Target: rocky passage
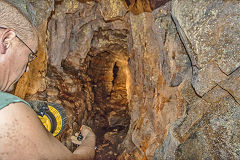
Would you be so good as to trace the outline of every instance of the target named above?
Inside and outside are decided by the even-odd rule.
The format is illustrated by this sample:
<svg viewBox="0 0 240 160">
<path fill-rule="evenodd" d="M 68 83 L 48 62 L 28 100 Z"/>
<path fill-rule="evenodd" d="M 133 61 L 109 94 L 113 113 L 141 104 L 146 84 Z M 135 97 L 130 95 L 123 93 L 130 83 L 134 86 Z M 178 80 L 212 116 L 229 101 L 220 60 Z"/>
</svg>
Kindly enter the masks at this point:
<svg viewBox="0 0 240 160">
<path fill-rule="evenodd" d="M 240 90 L 239 17 L 240 2 L 233 0 L 190 1 L 186 0 L 94 0 L 48 0 L 24 1 L 27 7 L 34 9 L 33 16 L 40 35 L 40 41 L 38 57 L 30 66 L 30 71 L 21 78 L 15 90 L 15 94 L 26 99 L 37 99 L 60 103 L 66 108 L 68 119 L 68 126 L 64 133 L 58 136 L 59 140 L 71 150 L 77 148 L 70 142 L 70 136 L 77 132 L 82 124 L 86 124 L 92 127 L 97 136 L 97 142 L 96 159 L 139 159 L 240 159 L 240 136 L 239 120 L 240 114 Z"/>
</svg>

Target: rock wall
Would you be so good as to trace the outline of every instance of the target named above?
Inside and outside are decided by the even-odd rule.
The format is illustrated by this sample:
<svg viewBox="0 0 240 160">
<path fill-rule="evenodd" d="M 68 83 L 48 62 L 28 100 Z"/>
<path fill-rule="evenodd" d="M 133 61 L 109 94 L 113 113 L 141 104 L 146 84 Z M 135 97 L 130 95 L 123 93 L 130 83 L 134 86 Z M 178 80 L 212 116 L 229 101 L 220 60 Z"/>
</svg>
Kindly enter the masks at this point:
<svg viewBox="0 0 240 160">
<path fill-rule="evenodd" d="M 47 43 L 48 35 L 46 35 L 46 33 L 48 22 L 48 18 L 51 14 L 54 8 L 54 1 L 50 0 L 44 0 L 46 1 L 39 0 L 39 1 L 17 0 L 8 0 L 20 7 L 23 12 L 23 13 L 27 13 L 28 17 L 32 20 L 32 23 L 36 28 L 39 34 L 39 43 L 37 56 L 38 56 L 32 64 L 31 62 L 29 72 L 25 73 L 22 78 L 18 81 L 17 86 L 16 84 L 15 95 L 16 95 L 24 99 L 27 93 L 32 95 L 38 92 L 43 92 L 46 88 L 46 83 L 45 78 L 47 66 L 47 59 L 48 61 L 47 54 Z"/>
<path fill-rule="evenodd" d="M 135 15 L 145 12 L 151 12 L 155 9 L 165 4 L 171 0 L 122 0 L 126 7 L 127 8 L 134 14 L 137 14 Z"/>
<path fill-rule="evenodd" d="M 240 5 L 239 1 L 200 1 L 174 0 L 172 3 L 172 16 L 188 54 L 191 59 L 192 65 L 191 69 L 186 75 L 184 82 L 180 85 L 178 89 L 181 93 L 184 111 L 181 117 L 171 125 L 171 128 L 165 141 L 159 148 L 156 153 L 155 159 L 240 159 L 239 148 L 240 142 L 239 135 L 240 131 L 239 124 L 240 103 L 238 94 L 240 90 L 239 87 L 240 79 L 239 68 L 240 64 L 239 43 L 239 9 Z"/>
<path fill-rule="evenodd" d="M 29 1 L 30 8 L 35 8 L 36 22 L 40 35 L 40 41 L 38 57 L 30 66 L 30 72 L 23 76 L 16 87 L 15 94 L 26 99 L 37 99 L 60 103 L 65 107 L 68 118 L 68 125 L 65 131 L 58 138 L 71 150 L 77 148 L 70 142 L 70 136 L 77 132 L 82 124 L 86 124 L 92 127 L 98 138 L 97 142 L 96 159 L 221 159 L 239 159 L 240 138 L 239 131 L 240 84 L 239 23 L 239 1 L 231 0 L 192 1 L 182 0 L 174 0 L 170 2 L 166 0 L 139 0 L 135 1 L 129 0 L 78 0 L 39 1 Z M 43 14 L 46 9 L 48 14 Z"/>
</svg>

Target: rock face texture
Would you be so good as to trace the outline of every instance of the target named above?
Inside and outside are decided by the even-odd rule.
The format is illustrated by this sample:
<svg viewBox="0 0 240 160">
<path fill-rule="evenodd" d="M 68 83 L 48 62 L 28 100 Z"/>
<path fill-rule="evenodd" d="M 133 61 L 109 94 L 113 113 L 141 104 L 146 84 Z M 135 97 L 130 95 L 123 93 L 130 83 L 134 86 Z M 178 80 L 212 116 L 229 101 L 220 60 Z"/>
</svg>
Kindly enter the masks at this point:
<svg viewBox="0 0 240 160">
<path fill-rule="evenodd" d="M 240 73 L 240 43 L 239 39 L 240 27 L 239 20 L 240 2 L 233 0 L 190 1 L 186 0 L 134 0 L 66 0 L 32 1 L 23 0 L 26 9 L 31 9 L 31 15 L 40 34 L 40 40 L 38 58 L 30 65 L 30 71 L 21 78 L 16 87 L 15 94 L 27 100 L 37 99 L 62 104 L 66 109 L 68 120 L 68 125 L 65 131 L 57 138 L 72 151 L 77 147 L 71 143 L 70 136 L 77 132 L 82 124 L 89 125 L 97 135 L 97 142 L 96 159 L 134 159 L 138 160 L 153 159 L 240 159 Z"/>
<path fill-rule="evenodd" d="M 165 4 L 171 0 L 122 0 L 127 8 L 134 14 L 139 14 L 143 12 L 151 12 L 155 9 Z"/>
<path fill-rule="evenodd" d="M 182 107 L 184 111 L 181 117 L 171 125 L 168 135 L 165 141 L 156 152 L 155 159 L 240 159 L 239 149 L 240 141 L 239 135 L 240 131 L 239 124 L 240 108 L 239 97 L 235 94 L 240 91 L 236 84 L 239 84 L 239 65 L 239 60 L 240 56 L 239 51 L 239 19 L 238 21 L 240 3 L 237 1 L 198 1 L 174 0 L 172 3 L 172 16 L 188 54 L 191 59 L 192 65 L 191 71 L 186 75 L 187 77 L 178 89 L 181 93 L 183 103 Z"/>
<path fill-rule="evenodd" d="M 25 73 L 21 79 L 19 80 L 15 90 L 15 95 L 25 99 L 25 95 L 28 94 L 32 95 L 38 92 L 43 92 L 46 88 L 46 82 L 45 78 L 47 66 L 47 41 L 48 35 L 47 37 L 46 33 L 48 22 L 48 18 L 51 14 L 54 8 L 54 1 L 52 0 L 41 0 L 37 1 L 19 0 L 9 0 L 11 3 L 16 4 L 17 7 L 20 7 L 20 10 L 24 13 L 32 20 L 32 24 L 35 26 L 39 33 L 39 41 L 38 52 L 37 57 L 33 64 L 31 62 L 29 72 Z"/>
<path fill-rule="evenodd" d="M 152 13 L 143 13 L 138 15 L 130 14 L 131 32 L 132 34 L 130 38 L 132 45 L 129 47 L 130 51 L 130 58 L 129 63 L 131 74 L 130 100 L 131 122 L 128 134 L 122 146 L 126 148 L 119 159 L 151 159 L 154 157 L 154 153 L 158 145 L 162 144 L 170 124 L 176 120 L 181 111 L 179 107 L 181 106 L 180 101 L 178 101 L 179 95 L 177 88 L 168 86 L 167 81 L 173 87 L 182 82 L 181 76 L 188 67 L 188 58 L 178 35 L 171 19 L 170 10 L 170 2 L 165 6 L 160 8 Z M 165 81 L 162 70 L 163 70 L 168 78 Z M 179 62 L 180 59 L 184 59 L 181 65 Z M 173 67 L 173 71 L 169 69 Z M 177 65 L 178 70 L 175 69 Z"/>
</svg>

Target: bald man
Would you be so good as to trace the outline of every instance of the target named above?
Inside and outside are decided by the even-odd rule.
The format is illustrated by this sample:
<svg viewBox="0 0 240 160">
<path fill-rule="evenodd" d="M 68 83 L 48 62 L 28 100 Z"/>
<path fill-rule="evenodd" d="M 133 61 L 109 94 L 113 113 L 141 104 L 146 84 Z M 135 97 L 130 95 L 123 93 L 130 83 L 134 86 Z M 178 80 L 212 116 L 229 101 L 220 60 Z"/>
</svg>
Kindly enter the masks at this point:
<svg viewBox="0 0 240 160">
<path fill-rule="evenodd" d="M 14 88 L 14 84 L 17 82 L 24 72 L 28 70 L 28 63 L 34 60 L 37 51 L 38 41 L 37 33 L 36 31 L 28 19 L 15 7 L 6 1 L 0 0 L 0 80 L 0 160 L 72 160 L 93 159 L 95 154 L 95 142 L 96 137 L 90 128 L 85 126 L 82 127 L 81 132 L 84 138 L 83 139 L 80 146 L 72 153 L 45 129 L 35 112 L 32 109 L 27 102 L 15 96 L 8 93 L 6 93 Z M 76 140 L 75 143 L 79 143 Z"/>
</svg>

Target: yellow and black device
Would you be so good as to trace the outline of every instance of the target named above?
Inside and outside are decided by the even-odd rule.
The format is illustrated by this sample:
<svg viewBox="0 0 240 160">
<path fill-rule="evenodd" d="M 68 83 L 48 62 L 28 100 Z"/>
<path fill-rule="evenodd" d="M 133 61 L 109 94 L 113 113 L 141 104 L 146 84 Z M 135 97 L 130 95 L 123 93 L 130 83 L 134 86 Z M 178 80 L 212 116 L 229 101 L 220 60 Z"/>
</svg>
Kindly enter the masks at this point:
<svg viewBox="0 0 240 160">
<path fill-rule="evenodd" d="M 53 136 L 57 136 L 58 135 L 66 128 L 67 120 L 65 109 L 60 105 L 56 103 L 50 103 L 43 101 L 30 101 L 29 103 L 38 115 L 39 118 L 47 130 L 53 134 Z"/>
</svg>

